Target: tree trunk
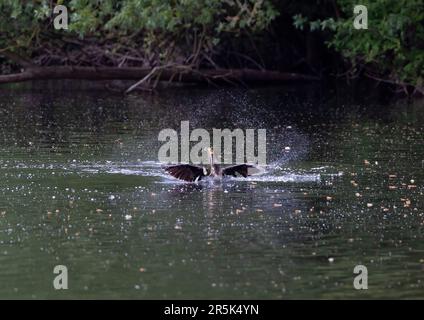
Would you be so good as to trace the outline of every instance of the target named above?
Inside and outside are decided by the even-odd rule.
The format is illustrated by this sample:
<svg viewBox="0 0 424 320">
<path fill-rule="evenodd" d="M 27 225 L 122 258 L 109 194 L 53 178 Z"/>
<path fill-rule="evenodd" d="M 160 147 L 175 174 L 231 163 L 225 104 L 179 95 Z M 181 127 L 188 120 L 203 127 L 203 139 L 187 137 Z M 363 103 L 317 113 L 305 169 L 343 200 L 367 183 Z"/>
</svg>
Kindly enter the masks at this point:
<svg viewBox="0 0 424 320">
<path fill-rule="evenodd" d="M 173 68 L 163 69 L 154 76 L 163 81 L 202 83 L 209 82 L 215 82 L 236 81 L 248 83 L 257 82 L 262 83 L 296 81 L 307 81 L 318 80 L 316 77 L 293 73 L 285 73 L 274 71 L 247 69 L 217 69 L 195 70 L 177 67 Z M 65 79 L 107 80 L 121 79 L 124 80 L 139 80 L 147 76 L 151 73 L 152 69 L 139 68 L 135 67 L 96 67 L 64 66 L 51 67 L 30 67 L 21 73 L 5 75 L 0 75 L 0 83 L 5 83 L 20 82 L 32 80 Z"/>
</svg>

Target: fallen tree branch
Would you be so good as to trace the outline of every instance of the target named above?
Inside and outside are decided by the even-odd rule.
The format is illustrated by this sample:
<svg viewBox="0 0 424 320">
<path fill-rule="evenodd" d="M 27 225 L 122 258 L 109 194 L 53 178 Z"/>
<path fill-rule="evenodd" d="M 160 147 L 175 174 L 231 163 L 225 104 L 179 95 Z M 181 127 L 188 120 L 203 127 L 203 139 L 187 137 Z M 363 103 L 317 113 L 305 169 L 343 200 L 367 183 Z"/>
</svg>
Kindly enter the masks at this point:
<svg viewBox="0 0 424 320">
<path fill-rule="evenodd" d="M 366 72 L 365 75 L 366 76 L 376 81 L 391 84 L 398 86 L 401 86 L 404 92 L 408 95 L 409 95 L 409 93 L 407 89 L 407 87 L 413 88 L 414 90 L 412 94 L 416 93 L 417 92 L 422 95 L 424 95 L 424 87 L 415 86 L 415 85 L 397 80 L 384 79 L 371 74 L 372 73 Z"/>
<path fill-rule="evenodd" d="M 137 82 L 126 90 L 125 93 L 129 93 L 142 84 L 147 81 L 154 75 L 156 71 L 157 71 L 162 67 L 154 67 L 144 78 Z M 165 65 L 164 68 L 166 67 Z"/>
<path fill-rule="evenodd" d="M 7 83 L 20 82 L 34 80 L 69 79 L 102 80 L 113 80 L 117 79 L 128 80 L 140 80 L 152 74 L 152 68 L 126 67 L 92 67 L 70 66 L 62 66 L 52 67 L 34 67 L 28 68 L 21 73 L 5 75 L 0 75 L 0 83 Z M 160 81 L 173 81 L 199 83 L 207 83 L 211 80 L 218 81 L 241 81 L 247 83 L 257 82 L 262 83 L 296 81 L 309 81 L 320 80 L 316 77 L 294 73 L 285 73 L 277 71 L 246 69 L 216 69 L 194 70 L 176 67 L 164 69 L 158 76 Z M 175 78 L 175 72 L 179 73 L 179 77 Z"/>
</svg>

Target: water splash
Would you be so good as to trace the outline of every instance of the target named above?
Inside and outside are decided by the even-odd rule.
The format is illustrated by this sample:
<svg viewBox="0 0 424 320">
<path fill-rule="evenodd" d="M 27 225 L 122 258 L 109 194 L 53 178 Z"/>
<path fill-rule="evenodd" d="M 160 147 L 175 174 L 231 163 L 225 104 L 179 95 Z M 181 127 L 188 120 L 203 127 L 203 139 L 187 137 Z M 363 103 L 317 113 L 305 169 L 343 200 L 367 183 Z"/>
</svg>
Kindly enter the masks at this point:
<svg viewBox="0 0 424 320">
<path fill-rule="evenodd" d="M 91 175 L 100 174 L 151 177 L 163 179 L 159 183 L 175 184 L 176 183 L 187 183 L 169 176 L 163 169 L 163 163 L 153 161 L 123 162 L 117 162 L 107 161 L 99 163 L 81 163 L 74 161 L 66 165 L 60 164 L 51 164 L 47 165 L 41 164 L 32 164 L 18 163 L 14 165 L 9 165 L 7 169 L 24 169 L 51 170 L 61 171 L 65 174 L 70 174 L 74 173 L 79 174 L 83 173 Z M 325 166 L 313 167 L 309 169 L 297 169 L 283 166 L 281 162 L 275 162 L 263 168 L 260 173 L 245 178 L 241 177 L 225 177 L 223 181 L 228 181 L 239 182 L 243 181 L 248 182 L 264 182 L 287 183 L 317 183 L 327 178 L 332 178 L 343 175 L 343 172 L 338 172 L 330 166 Z"/>
</svg>

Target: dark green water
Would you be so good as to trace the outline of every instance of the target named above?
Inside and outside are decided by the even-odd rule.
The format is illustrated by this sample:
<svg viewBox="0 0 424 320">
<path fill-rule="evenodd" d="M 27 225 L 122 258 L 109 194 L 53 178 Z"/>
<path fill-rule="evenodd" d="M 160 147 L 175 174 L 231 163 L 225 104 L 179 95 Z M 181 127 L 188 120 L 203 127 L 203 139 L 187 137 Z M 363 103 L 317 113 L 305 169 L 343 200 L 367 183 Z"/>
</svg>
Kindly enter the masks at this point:
<svg viewBox="0 0 424 320">
<path fill-rule="evenodd" d="M 424 298 L 424 208 L 423 204 L 424 154 L 424 101 L 380 102 L 376 99 L 355 99 L 346 91 L 325 91 L 312 87 L 282 87 L 245 90 L 176 89 L 151 96 L 122 96 L 65 82 L 57 85 L 24 86 L 13 88 L 0 87 L 0 298 L 342 298 Z M 189 120 L 192 128 L 266 128 L 268 132 L 268 170 L 263 176 L 197 185 L 179 183 L 164 174 L 157 160 L 159 131 L 165 128 L 179 129 L 181 120 Z M 53 267 L 60 264 L 69 267 L 69 290 L 53 289 Z M 353 269 L 358 263 L 368 267 L 368 290 L 355 290 Z"/>
</svg>

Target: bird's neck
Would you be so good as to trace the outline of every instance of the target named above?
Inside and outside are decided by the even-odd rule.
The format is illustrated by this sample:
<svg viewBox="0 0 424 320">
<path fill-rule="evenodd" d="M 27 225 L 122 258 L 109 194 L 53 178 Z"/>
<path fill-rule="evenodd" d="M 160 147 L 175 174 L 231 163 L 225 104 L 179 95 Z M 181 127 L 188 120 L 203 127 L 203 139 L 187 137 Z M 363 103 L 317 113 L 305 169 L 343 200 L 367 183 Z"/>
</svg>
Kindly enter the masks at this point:
<svg viewBox="0 0 424 320">
<path fill-rule="evenodd" d="M 212 154 L 210 154 L 209 157 L 210 171 L 212 176 L 220 175 L 220 166 L 214 163 L 214 155 Z"/>
<path fill-rule="evenodd" d="M 211 175 L 215 176 L 219 176 L 221 174 L 221 170 L 220 166 L 216 164 L 212 164 L 211 167 Z"/>
</svg>

